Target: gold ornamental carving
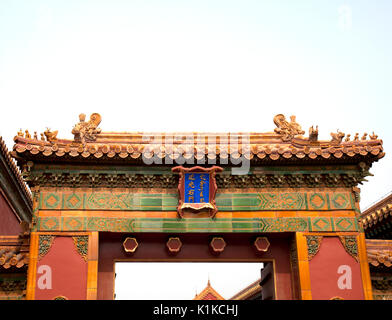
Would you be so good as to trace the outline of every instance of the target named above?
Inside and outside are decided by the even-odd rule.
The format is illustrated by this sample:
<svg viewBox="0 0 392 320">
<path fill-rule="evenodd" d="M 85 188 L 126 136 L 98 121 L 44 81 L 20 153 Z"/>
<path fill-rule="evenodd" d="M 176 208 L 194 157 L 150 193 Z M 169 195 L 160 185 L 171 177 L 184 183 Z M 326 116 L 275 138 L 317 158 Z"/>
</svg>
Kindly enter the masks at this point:
<svg viewBox="0 0 392 320">
<path fill-rule="evenodd" d="M 76 124 L 72 130 L 72 134 L 74 135 L 74 140 L 76 143 L 80 143 L 84 145 L 88 142 L 92 142 L 96 141 L 97 135 L 102 131 L 98 127 L 101 122 L 102 118 L 100 114 L 94 113 L 90 116 L 90 120 L 86 122 L 86 115 L 82 113 L 79 116 L 79 123 Z"/>
<path fill-rule="evenodd" d="M 306 131 L 303 131 L 301 127 L 296 121 L 296 116 L 292 115 L 290 118 L 290 122 L 288 122 L 283 114 L 279 114 L 275 116 L 273 120 L 277 128 L 274 129 L 275 133 L 282 135 L 282 141 L 291 141 L 295 136 L 299 135 L 303 135 Z"/>
</svg>

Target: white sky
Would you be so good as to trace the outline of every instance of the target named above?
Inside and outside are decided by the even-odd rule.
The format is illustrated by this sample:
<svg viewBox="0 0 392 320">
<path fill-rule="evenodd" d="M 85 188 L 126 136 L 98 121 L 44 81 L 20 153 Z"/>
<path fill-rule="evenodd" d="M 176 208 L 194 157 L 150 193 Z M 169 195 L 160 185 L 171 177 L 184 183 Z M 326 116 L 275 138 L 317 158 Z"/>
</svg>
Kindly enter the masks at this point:
<svg viewBox="0 0 392 320">
<path fill-rule="evenodd" d="M 392 45 L 390 39 L 392 2 L 388 0 L 273 1 L 229 0 L 166 1 L 74 0 L 63 1 L 43 0 L 0 0 L 0 132 L 9 147 L 13 145 L 12 139 L 20 128 L 42 132 L 48 127 L 59 131 L 59 137 L 70 138 L 73 125 L 78 122 L 79 113 L 100 113 L 103 118 L 101 128 L 105 131 L 164 131 L 265 132 L 274 130 L 273 118 L 275 114 L 295 115 L 305 131 L 312 125 L 319 125 L 319 139 L 330 139 L 330 132 L 339 130 L 351 134 L 375 131 L 384 142 L 386 156 L 370 169 L 374 175 L 362 188 L 362 209 L 392 190 L 390 175 L 392 164 L 390 153 L 392 141 L 391 119 L 392 91 Z"/>
<path fill-rule="evenodd" d="M 225 299 L 229 299 L 247 286 L 260 278 L 260 270 L 264 264 L 255 262 L 249 263 L 187 263 L 183 262 L 173 263 L 168 262 L 152 263 L 141 263 L 137 262 L 129 263 L 120 262 L 115 265 L 117 275 L 115 283 L 116 300 L 191 300 L 205 288 L 209 278 L 212 287 Z M 140 277 L 141 273 L 147 277 Z"/>
</svg>

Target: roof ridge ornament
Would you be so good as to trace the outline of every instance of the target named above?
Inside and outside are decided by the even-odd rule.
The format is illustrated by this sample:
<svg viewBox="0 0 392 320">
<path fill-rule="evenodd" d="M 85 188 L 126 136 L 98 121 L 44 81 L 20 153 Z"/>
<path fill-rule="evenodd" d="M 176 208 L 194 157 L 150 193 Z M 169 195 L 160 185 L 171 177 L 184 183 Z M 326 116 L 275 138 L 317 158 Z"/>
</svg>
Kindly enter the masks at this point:
<svg viewBox="0 0 392 320">
<path fill-rule="evenodd" d="M 309 141 L 312 145 L 313 144 L 317 143 L 318 139 L 318 125 L 317 125 L 315 130 L 312 124 L 312 127 L 309 128 Z"/>
<path fill-rule="evenodd" d="M 373 134 L 371 135 L 369 135 L 370 140 L 377 140 L 378 136 L 378 135 L 375 134 L 373 130 Z"/>
<path fill-rule="evenodd" d="M 72 134 L 74 135 L 74 141 L 80 143 L 84 145 L 88 142 L 96 141 L 97 135 L 102 131 L 98 127 L 101 122 L 102 118 L 100 114 L 96 113 L 91 114 L 90 119 L 88 122 L 85 121 L 86 115 L 82 113 L 79 116 L 79 123 L 76 124 L 72 130 Z"/>
<path fill-rule="evenodd" d="M 337 144 L 341 144 L 342 141 L 345 136 L 345 133 L 339 131 L 339 130 L 338 128 L 337 133 L 331 132 L 332 139 L 331 142 Z"/>
<path fill-rule="evenodd" d="M 46 128 L 48 129 L 43 132 L 45 133 L 43 133 L 47 140 L 49 142 L 53 143 L 57 141 L 57 138 L 58 130 L 52 132 L 50 128 Z M 42 133 L 41 136 L 42 138 Z"/>
<path fill-rule="evenodd" d="M 290 115 L 290 122 L 288 122 L 283 114 L 279 114 L 275 116 L 273 120 L 276 126 L 278 127 L 274 129 L 275 134 L 276 133 L 282 135 L 282 141 L 287 142 L 292 140 L 295 136 L 299 135 L 303 135 L 306 131 L 303 131 L 301 127 L 296 121 L 296 116 L 292 115 L 291 117 Z"/>
</svg>

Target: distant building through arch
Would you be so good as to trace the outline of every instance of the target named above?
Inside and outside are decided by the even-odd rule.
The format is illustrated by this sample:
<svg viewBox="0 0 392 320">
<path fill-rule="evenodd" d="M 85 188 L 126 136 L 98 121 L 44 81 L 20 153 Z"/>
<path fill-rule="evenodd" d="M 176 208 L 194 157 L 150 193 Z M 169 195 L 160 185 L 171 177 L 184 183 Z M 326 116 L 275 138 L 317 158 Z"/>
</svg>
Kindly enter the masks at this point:
<svg viewBox="0 0 392 320">
<path fill-rule="evenodd" d="M 211 285 L 210 279 L 208 279 L 207 286 L 199 293 L 201 294 L 196 294 L 193 300 L 225 300 Z"/>
</svg>

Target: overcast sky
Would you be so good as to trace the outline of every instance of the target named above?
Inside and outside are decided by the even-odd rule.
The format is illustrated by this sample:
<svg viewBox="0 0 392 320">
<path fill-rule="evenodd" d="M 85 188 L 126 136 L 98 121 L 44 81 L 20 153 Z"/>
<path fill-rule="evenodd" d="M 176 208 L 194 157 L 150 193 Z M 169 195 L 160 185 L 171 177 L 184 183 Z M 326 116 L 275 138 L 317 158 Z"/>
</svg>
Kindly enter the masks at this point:
<svg viewBox="0 0 392 320">
<path fill-rule="evenodd" d="M 72 138 L 71 131 L 81 112 L 102 114 L 102 131 L 159 131 L 268 132 L 274 129 L 273 118 L 274 114 L 296 115 L 298 122 L 307 133 L 310 126 L 319 125 L 319 139 L 331 140 L 330 132 L 340 130 L 351 135 L 376 132 L 384 142 L 386 157 L 374 164 L 371 171 L 375 176 L 361 187 L 362 209 L 392 190 L 390 147 L 392 143 L 391 117 L 392 93 L 392 64 L 391 19 L 392 1 L 338 0 L 321 1 L 201 0 L 194 1 L 108 0 L 70 0 L 66 1 L 42 0 L 0 0 L 0 100 L 1 112 L 0 132 L 10 149 L 18 129 L 42 132 L 48 127 L 59 131 L 59 137 Z"/>
</svg>

